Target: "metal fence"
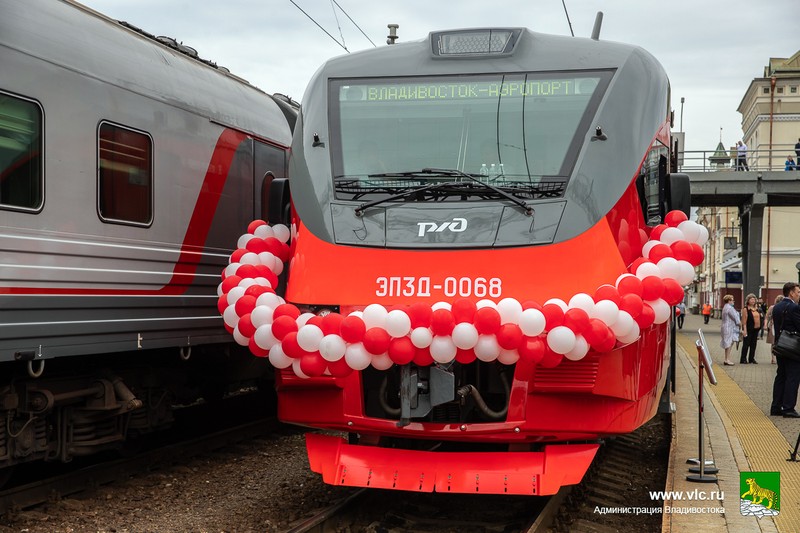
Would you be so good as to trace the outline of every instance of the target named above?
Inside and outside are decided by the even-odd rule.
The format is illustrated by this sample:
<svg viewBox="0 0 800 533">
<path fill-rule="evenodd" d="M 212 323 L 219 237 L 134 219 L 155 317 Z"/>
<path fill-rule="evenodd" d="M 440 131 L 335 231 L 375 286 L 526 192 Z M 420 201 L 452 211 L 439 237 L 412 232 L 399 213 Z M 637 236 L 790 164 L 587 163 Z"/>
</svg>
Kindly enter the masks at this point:
<svg viewBox="0 0 800 533">
<path fill-rule="evenodd" d="M 717 150 L 684 151 L 679 159 L 679 171 L 685 172 L 732 171 L 737 171 L 737 151 L 735 145 L 720 154 Z M 798 158 L 795 152 L 795 144 L 773 144 L 772 149 L 747 149 L 747 170 L 756 171 L 784 171 L 786 166 L 787 156 L 791 155 L 796 164 Z"/>
</svg>

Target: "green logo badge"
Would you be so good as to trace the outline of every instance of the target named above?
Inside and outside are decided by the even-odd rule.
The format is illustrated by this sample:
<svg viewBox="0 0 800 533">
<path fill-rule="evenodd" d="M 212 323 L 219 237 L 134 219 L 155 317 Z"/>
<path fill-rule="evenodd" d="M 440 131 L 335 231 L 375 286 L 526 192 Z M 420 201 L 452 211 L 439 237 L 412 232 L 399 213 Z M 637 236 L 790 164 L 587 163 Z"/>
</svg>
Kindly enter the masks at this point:
<svg viewBox="0 0 800 533">
<path fill-rule="evenodd" d="M 742 515 L 749 516 L 775 516 L 779 514 L 780 506 L 780 472 L 740 472 L 740 489 L 741 495 L 740 510 Z"/>
</svg>

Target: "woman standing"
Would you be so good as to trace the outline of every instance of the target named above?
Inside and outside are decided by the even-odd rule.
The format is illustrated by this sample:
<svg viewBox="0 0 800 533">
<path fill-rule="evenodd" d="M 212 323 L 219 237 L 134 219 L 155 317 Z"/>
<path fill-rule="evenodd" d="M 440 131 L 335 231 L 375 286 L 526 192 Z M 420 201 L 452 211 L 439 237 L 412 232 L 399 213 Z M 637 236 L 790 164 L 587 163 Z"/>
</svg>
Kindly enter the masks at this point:
<svg viewBox="0 0 800 533">
<path fill-rule="evenodd" d="M 740 364 L 757 364 L 755 358 L 755 354 L 759 331 L 761 328 L 761 316 L 758 310 L 755 295 L 751 293 L 747 295 L 741 314 L 741 329 L 743 336 L 742 349 L 740 359 Z"/>
<path fill-rule="evenodd" d="M 767 330 L 767 337 L 766 342 L 770 345 L 774 343 L 774 329 L 773 314 L 773 310 L 776 304 L 781 301 L 785 297 L 782 295 L 778 295 L 775 299 L 774 304 L 769 307 L 766 313 L 766 319 L 765 323 Z M 771 359 L 771 364 L 776 364 L 776 358 L 774 354 L 772 354 Z"/>
<path fill-rule="evenodd" d="M 740 318 L 733 304 L 735 298 L 731 295 L 726 295 L 723 299 L 723 308 L 721 314 L 721 346 L 725 351 L 725 356 L 724 365 L 734 366 L 734 362 L 730 360 L 730 354 L 733 344 L 739 339 L 740 323 Z"/>
</svg>

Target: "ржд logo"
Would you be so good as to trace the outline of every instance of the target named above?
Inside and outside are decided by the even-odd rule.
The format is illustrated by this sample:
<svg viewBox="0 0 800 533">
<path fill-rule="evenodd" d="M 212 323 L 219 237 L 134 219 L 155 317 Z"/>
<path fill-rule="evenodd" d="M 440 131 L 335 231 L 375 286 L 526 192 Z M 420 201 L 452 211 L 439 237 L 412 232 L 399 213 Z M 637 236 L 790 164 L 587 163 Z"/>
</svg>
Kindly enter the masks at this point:
<svg viewBox="0 0 800 533">
<path fill-rule="evenodd" d="M 466 230 L 467 226 L 467 220 L 464 218 L 455 218 L 451 221 L 444 222 L 440 224 L 433 222 L 421 222 L 417 223 L 419 229 L 418 236 L 423 237 L 426 233 L 433 232 L 443 232 L 446 230 L 453 232 L 462 232 Z"/>
</svg>

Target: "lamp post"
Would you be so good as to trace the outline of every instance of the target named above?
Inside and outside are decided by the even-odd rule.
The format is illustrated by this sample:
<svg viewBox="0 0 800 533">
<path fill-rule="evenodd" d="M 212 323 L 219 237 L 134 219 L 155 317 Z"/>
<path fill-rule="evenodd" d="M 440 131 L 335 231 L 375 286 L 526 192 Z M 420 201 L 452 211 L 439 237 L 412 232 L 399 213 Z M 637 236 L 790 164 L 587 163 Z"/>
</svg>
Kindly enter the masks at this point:
<svg viewBox="0 0 800 533">
<path fill-rule="evenodd" d="M 685 100 L 684 96 L 683 98 L 682 96 L 680 101 L 681 103 L 680 126 L 680 131 L 683 132 L 682 122 L 683 118 L 683 108 Z"/>
</svg>

